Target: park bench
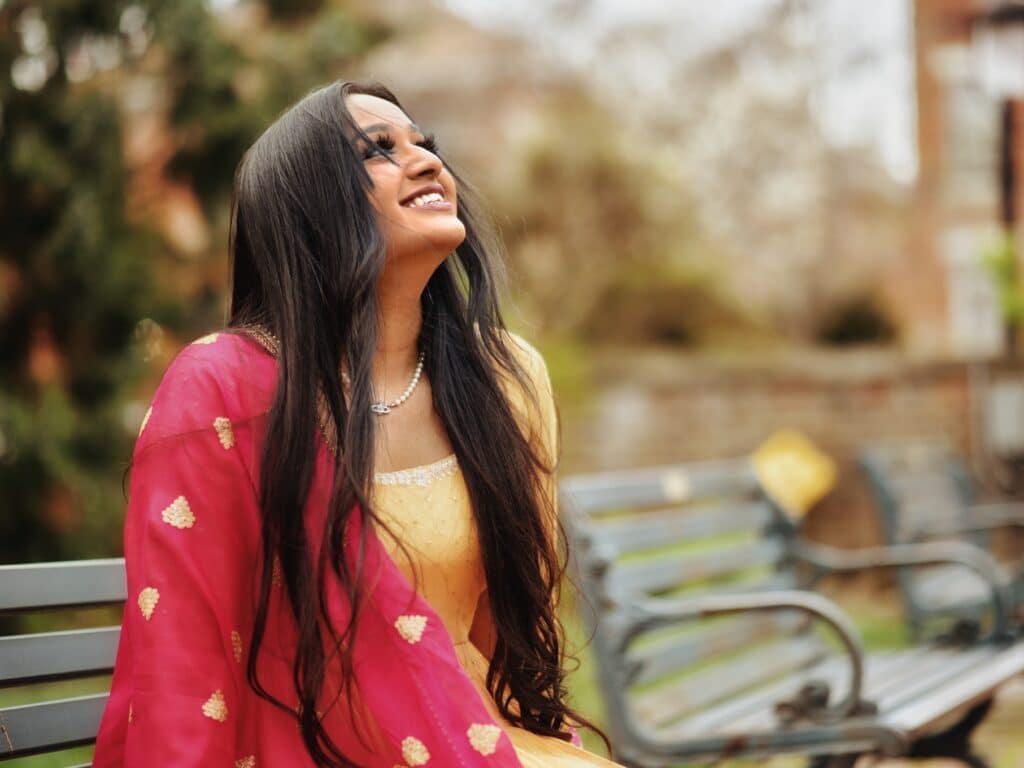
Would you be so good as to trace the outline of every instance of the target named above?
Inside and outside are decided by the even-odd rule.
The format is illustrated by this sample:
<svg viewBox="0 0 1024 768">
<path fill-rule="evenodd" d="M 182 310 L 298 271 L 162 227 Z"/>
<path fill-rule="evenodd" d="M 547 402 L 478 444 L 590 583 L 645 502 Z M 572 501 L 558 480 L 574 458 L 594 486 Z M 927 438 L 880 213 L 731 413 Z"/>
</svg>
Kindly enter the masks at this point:
<svg viewBox="0 0 1024 768">
<path fill-rule="evenodd" d="M 971 752 L 970 733 L 987 712 L 996 688 L 1024 670 L 1024 644 L 1013 638 L 995 562 L 984 552 L 962 541 L 842 551 L 801 540 L 798 527 L 764 491 L 749 459 L 569 476 L 560 483 L 560 505 L 570 543 L 581 615 L 597 661 L 598 678 L 606 706 L 608 728 L 619 760 L 630 766 L 664 766 L 737 757 L 761 758 L 783 753 L 807 755 L 816 766 L 852 766 L 859 755 L 950 756 L 977 767 L 985 764 Z M 988 634 L 969 644 L 926 644 L 866 654 L 852 620 L 831 600 L 808 588 L 824 574 L 954 562 L 977 573 L 989 586 Z"/>
<path fill-rule="evenodd" d="M 994 544 L 993 532 L 1002 528 L 1024 528 L 1024 504 L 1004 500 L 981 503 L 979 491 L 965 462 L 944 443 L 916 441 L 872 446 L 861 452 L 860 462 L 871 486 L 883 538 L 889 545 L 935 540 L 955 540 L 966 541 L 991 552 Z M 987 584 L 975 575 L 956 565 L 944 565 L 925 569 L 899 569 L 897 579 L 912 632 L 919 638 L 945 631 L 973 632 L 984 610 L 987 600 Z M 1018 624 L 1024 619 L 1024 560 L 1002 562 L 1000 566 L 1003 578 L 1009 582 L 1008 601 L 1011 613 Z"/>
<path fill-rule="evenodd" d="M 34 612 L 119 604 L 126 600 L 125 571 L 122 558 L 82 561 L 0 566 L 0 620 L 9 620 L 12 616 Z M 120 626 L 92 628 L 0 636 L 0 688 L 19 687 L 105 675 L 112 672 L 120 633 Z M 0 761 L 93 743 L 109 694 L 98 693 L 0 707 Z"/>
</svg>

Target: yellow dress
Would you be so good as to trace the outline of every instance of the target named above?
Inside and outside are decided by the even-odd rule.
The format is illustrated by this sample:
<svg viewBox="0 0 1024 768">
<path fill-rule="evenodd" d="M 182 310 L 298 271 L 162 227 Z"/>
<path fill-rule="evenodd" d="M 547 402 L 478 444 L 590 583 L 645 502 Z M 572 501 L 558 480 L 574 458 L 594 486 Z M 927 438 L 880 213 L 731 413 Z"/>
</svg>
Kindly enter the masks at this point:
<svg viewBox="0 0 1024 768">
<path fill-rule="evenodd" d="M 466 485 L 454 454 L 433 463 L 399 471 L 376 473 L 371 501 L 376 512 L 408 549 L 412 562 L 403 553 L 397 542 L 383 532 L 379 539 L 401 572 L 433 608 L 444 623 L 453 641 L 457 658 L 480 693 L 484 704 L 499 725 L 507 732 L 525 768 L 581 768 L 585 766 L 617 766 L 617 764 L 558 738 L 539 735 L 513 725 L 502 717 L 485 684 L 488 660 L 469 639 L 478 601 L 486 586 L 475 521 Z M 535 379 L 541 404 L 543 422 L 540 426 L 545 440 L 550 440 L 557 432 L 546 369 L 536 352 L 519 340 L 520 344 L 531 353 L 525 362 Z M 517 408 L 522 405 L 522 399 L 514 401 Z"/>
</svg>

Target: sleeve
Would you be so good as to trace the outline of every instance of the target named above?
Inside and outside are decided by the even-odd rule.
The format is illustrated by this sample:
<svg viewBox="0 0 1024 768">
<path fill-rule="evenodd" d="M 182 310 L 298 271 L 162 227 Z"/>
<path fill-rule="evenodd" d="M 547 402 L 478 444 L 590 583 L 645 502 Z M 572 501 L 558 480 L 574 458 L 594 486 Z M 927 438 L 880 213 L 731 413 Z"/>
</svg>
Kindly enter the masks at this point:
<svg viewBox="0 0 1024 768">
<path fill-rule="evenodd" d="M 550 507 L 544 511 L 550 512 L 551 516 L 547 523 L 552 542 L 557 540 L 557 526 L 558 504 L 556 470 L 560 452 L 558 415 L 548 368 L 542 355 L 530 344 L 513 333 L 513 338 L 521 351 L 521 361 L 530 380 L 536 397 L 536 409 L 528 394 L 522 407 L 528 427 L 528 437 L 532 444 L 540 450 L 541 458 L 550 470 L 543 478 L 541 491 Z"/>
<path fill-rule="evenodd" d="M 558 520 L 559 512 L 557 474 L 557 466 L 560 455 L 558 416 L 548 370 L 543 358 L 538 352 L 534 351 L 533 359 L 534 373 L 533 380 L 537 398 L 540 421 L 537 432 L 539 436 L 542 456 L 549 471 L 545 470 L 541 483 L 542 502 L 541 513 L 547 516 L 546 523 L 548 539 L 557 552 L 559 539 Z M 556 606 L 560 603 L 560 584 L 556 584 L 552 597 Z"/>
<path fill-rule="evenodd" d="M 541 451 L 541 458 L 552 471 L 542 478 L 540 491 L 543 495 L 542 513 L 548 514 L 546 523 L 550 540 L 557 543 L 557 524 L 558 506 L 556 474 L 554 470 L 559 455 L 558 418 L 550 377 L 544 359 L 534 347 L 517 334 L 509 333 L 509 345 L 532 385 L 533 393 L 527 393 L 508 379 L 503 379 L 515 415 L 524 430 L 528 440 Z M 493 653 L 495 634 L 487 590 L 480 595 L 469 635 L 475 646 L 489 659 Z M 532 399 L 531 394 L 536 396 L 536 404 Z"/>
<path fill-rule="evenodd" d="M 254 513 L 256 494 L 236 441 L 240 437 L 224 402 L 216 370 L 185 350 L 166 373 L 143 425 L 133 458 L 125 535 L 128 599 L 124 628 L 131 640 L 130 708 L 125 747 L 125 765 L 182 766 L 235 765 L 245 679 L 244 643 L 248 642 L 252 627 L 251 590 L 255 557 L 246 535 L 246 516 Z"/>
</svg>

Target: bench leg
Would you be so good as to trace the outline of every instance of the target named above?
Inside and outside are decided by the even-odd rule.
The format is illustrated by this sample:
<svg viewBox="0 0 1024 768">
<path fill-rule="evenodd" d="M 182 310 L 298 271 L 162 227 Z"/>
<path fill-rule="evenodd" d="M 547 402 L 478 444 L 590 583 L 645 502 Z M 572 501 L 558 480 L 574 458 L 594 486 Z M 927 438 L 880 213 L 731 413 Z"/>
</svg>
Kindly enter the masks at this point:
<svg viewBox="0 0 1024 768">
<path fill-rule="evenodd" d="M 981 757 L 972 751 L 970 741 L 973 731 L 985 718 L 992 706 L 993 699 L 989 698 L 976 705 L 967 712 L 962 719 L 946 730 L 923 738 L 913 744 L 907 757 L 918 758 L 947 757 L 960 761 L 971 768 L 989 768 L 988 763 Z"/>
</svg>

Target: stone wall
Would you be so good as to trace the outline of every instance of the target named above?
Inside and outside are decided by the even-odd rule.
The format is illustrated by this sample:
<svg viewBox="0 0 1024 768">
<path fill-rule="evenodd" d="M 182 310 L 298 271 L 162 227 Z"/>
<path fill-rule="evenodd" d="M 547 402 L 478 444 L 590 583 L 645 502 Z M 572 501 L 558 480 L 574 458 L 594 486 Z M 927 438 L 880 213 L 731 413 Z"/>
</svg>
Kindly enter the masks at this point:
<svg viewBox="0 0 1024 768">
<path fill-rule="evenodd" d="M 990 383 L 1024 375 L 1024 366 L 912 361 L 889 352 L 801 353 L 770 359 L 714 359 L 675 352 L 595 351 L 587 378 L 588 396 L 559 397 L 563 429 L 562 473 L 711 459 L 748 455 L 777 428 L 797 428 L 840 463 L 840 482 L 832 494 L 808 514 L 808 535 L 841 546 L 865 546 L 879 541 L 871 500 L 855 462 L 858 450 L 870 442 L 909 438 L 944 438 L 970 457 L 984 479 L 992 475 L 984 447 L 983 400 Z M 555 371 L 556 395 L 561 387 Z"/>
</svg>

